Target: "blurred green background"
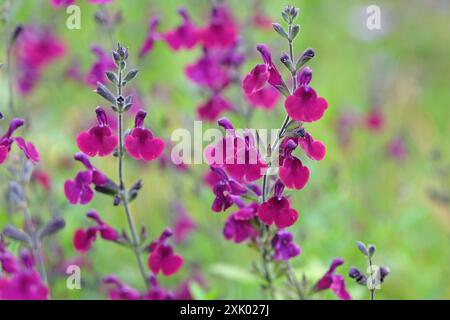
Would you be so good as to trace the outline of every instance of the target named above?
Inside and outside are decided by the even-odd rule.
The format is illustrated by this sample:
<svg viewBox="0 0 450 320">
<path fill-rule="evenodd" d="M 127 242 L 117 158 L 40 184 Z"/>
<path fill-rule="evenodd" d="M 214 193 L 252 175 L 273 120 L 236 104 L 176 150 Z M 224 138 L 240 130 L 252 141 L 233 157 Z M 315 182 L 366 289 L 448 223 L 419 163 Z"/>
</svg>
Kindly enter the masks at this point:
<svg viewBox="0 0 450 320">
<path fill-rule="evenodd" d="M 290 193 L 301 218 L 291 229 L 303 253 L 292 262 L 299 275 L 304 272 L 313 282 L 320 277 L 334 257 L 343 257 L 347 263 L 337 272 L 346 275 L 351 264 L 363 268 L 366 263 L 354 244 L 358 240 L 378 245 L 374 263 L 389 266 L 392 272 L 376 296 L 381 299 L 450 299 L 449 287 L 450 175 L 449 121 L 450 113 L 450 1 L 363 1 L 289 1 L 300 9 L 300 38 L 294 49 L 298 53 L 311 46 L 317 53 L 310 65 L 314 71 L 313 86 L 330 104 L 323 120 L 307 126 L 312 135 L 327 145 L 327 157 L 319 163 L 305 160 L 311 171 L 310 183 L 304 190 Z M 78 256 L 71 243 L 74 229 L 88 225 L 84 215 L 88 209 L 97 209 L 103 218 L 113 226 L 126 226 L 126 220 L 121 208 L 112 207 L 110 198 L 98 194 L 86 207 L 67 205 L 63 193 L 63 183 L 80 169 L 79 165 L 67 166 L 76 150 L 75 135 L 94 119 L 94 108 L 103 102 L 84 84 L 62 80 L 61 75 L 74 59 L 80 62 L 81 72 L 86 72 L 95 59 L 89 48 L 94 42 L 111 51 L 110 37 L 95 23 L 93 17 L 98 8 L 81 1 L 82 30 L 69 30 L 64 26 L 67 16 L 64 9 L 55 10 L 45 1 L 17 1 L 14 23 L 49 25 L 69 48 L 65 57 L 46 70 L 41 81 L 31 96 L 15 98 L 19 114 L 29 120 L 27 137 L 32 140 L 40 151 L 42 158 L 39 168 L 49 172 L 53 182 L 53 196 L 67 222 L 67 227 L 56 238 L 67 258 Z M 200 182 L 207 165 L 191 166 L 188 173 L 160 169 L 157 163 L 143 166 L 126 158 L 125 167 L 127 186 L 140 177 L 145 183 L 139 198 L 131 204 L 137 225 L 146 225 L 152 238 L 157 237 L 166 225 L 173 225 L 173 203 L 182 202 L 199 226 L 186 242 L 175 248 L 187 261 L 182 271 L 172 278 L 159 278 L 163 287 L 174 287 L 195 271 L 204 277 L 205 286 L 199 298 L 242 299 L 265 298 L 250 271 L 251 263 L 258 257 L 244 245 L 237 245 L 222 238 L 222 227 L 228 213 L 215 214 L 210 209 L 214 194 Z M 115 1 L 105 8 L 111 12 L 121 10 L 124 20 L 114 31 L 114 37 L 129 48 L 131 53 L 130 66 L 137 66 L 141 71 L 133 85 L 141 94 L 150 113 L 145 123 L 159 136 L 169 139 L 173 129 L 192 126 L 196 106 L 203 100 L 202 92 L 184 76 L 184 67 L 199 57 L 201 50 L 173 52 L 161 41 L 145 59 L 138 61 L 136 54 L 146 36 L 148 19 L 156 14 L 162 18 L 159 30 L 166 31 L 180 24 L 177 7 L 186 6 L 196 24 L 204 25 L 210 8 L 209 2 L 204 0 L 176 1 Z M 134 287 L 141 288 L 141 281 L 132 252 L 99 239 L 87 255 L 92 262 L 92 268 L 82 269 L 83 290 L 67 290 L 64 275 L 52 278 L 53 297 L 67 299 L 105 299 L 105 294 L 98 290 L 100 277 L 113 273 Z M 272 29 L 260 30 L 251 23 L 252 16 L 257 10 L 276 22 L 281 20 L 280 13 L 287 1 L 243 1 L 229 0 L 232 11 L 241 26 L 242 44 L 248 60 L 241 69 L 242 77 L 260 60 L 254 45 L 263 42 L 269 44 L 277 62 L 280 52 L 289 50 Z M 278 128 L 284 118 L 284 109 L 281 102 L 273 111 L 254 110 L 249 126 L 259 128 Z M 374 3 L 381 8 L 382 30 L 368 30 L 366 26 L 366 7 Z M 373 107 L 381 108 L 384 121 L 380 131 L 372 131 L 363 123 Z M 401 137 L 407 152 L 403 160 L 388 155 L 388 147 L 394 137 Z M 0 72 L 0 110 L 6 114 L 8 92 L 5 72 Z M 115 158 L 97 159 L 92 162 L 112 177 L 116 175 Z M 367 290 L 348 280 L 347 286 L 354 299 L 368 298 Z M 46 217 L 50 214 L 41 206 L 48 195 L 37 192 L 32 195 L 35 207 Z M 236 103 L 242 103 L 240 88 L 234 88 L 226 95 Z M 6 206 L 0 206 L 0 226 L 4 226 L 9 218 Z M 238 127 L 246 124 L 237 115 L 228 115 Z M 343 146 L 339 134 L 345 129 L 349 142 Z M 52 259 L 51 242 L 47 242 L 46 253 Z M 17 213 L 11 218 L 18 224 L 22 218 Z M 4 61 L 4 42 L 2 42 L 0 62 Z M 320 298 L 335 298 L 329 293 L 323 293 Z M 341 123 L 349 117 L 351 125 Z"/>
</svg>

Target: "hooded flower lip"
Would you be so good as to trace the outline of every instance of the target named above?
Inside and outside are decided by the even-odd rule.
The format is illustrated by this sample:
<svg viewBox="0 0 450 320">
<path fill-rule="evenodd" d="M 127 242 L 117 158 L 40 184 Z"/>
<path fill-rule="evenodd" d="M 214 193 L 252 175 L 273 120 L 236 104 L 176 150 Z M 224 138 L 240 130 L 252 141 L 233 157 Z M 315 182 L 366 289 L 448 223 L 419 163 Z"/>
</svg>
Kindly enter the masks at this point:
<svg viewBox="0 0 450 320">
<path fill-rule="evenodd" d="M 162 155 L 165 145 L 164 141 L 160 138 L 154 137 L 152 131 L 143 127 L 143 122 L 147 114 L 144 110 L 140 110 L 136 115 L 135 120 L 135 127 L 130 134 L 125 137 L 125 148 L 128 154 L 133 158 L 137 160 L 151 161 L 156 159 Z"/>
<path fill-rule="evenodd" d="M 163 275 L 168 276 L 172 275 L 175 273 L 181 268 L 184 262 L 183 258 L 179 255 L 175 254 L 173 248 L 167 243 L 167 239 L 173 235 L 172 231 L 168 227 L 161 235 L 158 240 L 150 244 L 149 248 L 150 252 L 150 255 L 148 259 L 148 265 L 151 271 L 157 275 L 160 271 Z"/>
<path fill-rule="evenodd" d="M 199 39 L 199 30 L 192 22 L 186 9 L 181 7 L 178 11 L 183 20 L 182 24 L 173 30 L 167 32 L 162 35 L 163 38 L 171 48 L 175 51 L 177 51 L 183 48 L 190 49 L 194 47 L 198 43 Z"/>
<path fill-rule="evenodd" d="M 303 122 L 313 122 L 321 119 L 328 106 L 327 101 L 323 98 L 318 96 L 315 90 L 309 86 L 312 76 L 312 70 L 308 67 L 304 67 L 296 79 L 299 83 L 299 87 L 295 90 L 293 94 L 286 98 L 285 103 L 285 107 L 288 114 L 292 119 Z"/>
<path fill-rule="evenodd" d="M 116 147 L 118 143 L 118 138 L 113 132 L 111 128 L 109 127 L 106 114 L 104 109 L 98 106 L 96 109 L 98 125 L 93 127 L 87 131 L 81 132 L 77 137 L 77 144 L 80 150 L 87 155 L 91 157 L 98 155 L 102 157 L 106 156 L 112 153 Z"/>
<path fill-rule="evenodd" d="M 278 261 L 281 260 L 286 261 L 290 259 L 299 255 L 301 250 L 293 241 L 293 237 L 291 233 L 285 230 L 279 230 L 272 239 L 271 243 L 274 250 L 274 259 Z"/>
<path fill-rule="evenodd" d="M 320 280 L 316 283 L 314 287 L 316 291 L 320 291 L 328 289 L 331 289 L 340 299 L 345 300 L 350 300 L 351 298 L 350 294 L 346 290 L 344 278 L 342 275 L 336 275 L 335 272 L 337 268 L 344 263 L 344 260 L 340 258 L 334 258 L 328 270 Z"/>
<path fill-rule="evenodd" d="M 270 77 L 270 73 L 266 64 L 258 64 L 252 69 L 250 73 L 245 76 L 242 82 L 242 86 L 245 94 L 247 95 L 251 95 L 260 90 L 264 88 L 266 84 Z"/>
<path fill-rule="evenodd" d="M 257 236 L 258 232 L 252 224 L 252 220 L 256 215 L 258 207 L 258 203 L 252 203 L 247 206 L 242 208 L 241 208 L 236 212 L 230 215 L 227 220 L 224 226 L 223 230 L 223 234 L 226 239 L 234 241 L 236 243 L 240 243 L 248 239 L 254 238 Z"/>
<path fill-rule="evenodd" d="M 159 35 L 157 31 L 157 30 L 159 23 L 159 17 L 154 17 L 149 20 L 148 27 L 148 32 L 146 38 L 143 43 L 139 52 L 139 57 L 142 58 L 145 56 L 153 49 L 155 41 L 159 40 Z"/>
<path fill-rule="evenodd" d="M 286 86 L 280 74 L 275 65 L 272 61 L 272 59 L 269 48 L 266 44 L 259 44 L 258 46 L 257 44 L 257 49 L 260 53 L 264 62 L 269 73 L 269 78 L 267 81 L 269 84 L 278 89 L 283 88 L 281 87 L 285 88 Z"/>
</svg>

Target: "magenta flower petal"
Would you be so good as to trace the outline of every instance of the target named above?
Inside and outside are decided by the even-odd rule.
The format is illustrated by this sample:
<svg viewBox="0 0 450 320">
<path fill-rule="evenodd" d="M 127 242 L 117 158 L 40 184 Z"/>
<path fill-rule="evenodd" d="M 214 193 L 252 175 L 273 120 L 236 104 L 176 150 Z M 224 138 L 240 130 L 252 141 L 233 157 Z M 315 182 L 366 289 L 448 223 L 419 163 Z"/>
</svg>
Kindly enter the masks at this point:
<svg viewBox="0 0 450 320">
<path fill-rule="evenodd" d="M 227 220 L 224 226 L 223 230 L 223 234 L 226 239 L 234 241 L 236 243 L 240 243 L 248 239 L 253 238 L 257 236 L 258 232 L 255 228 L 252 223 L 252 219 L 256 216 L 256 212 L 258 207 L 258 203 L 253 203 L 248 206 L 240 209 L 236 212 L 230 215 Z"/>
<path fill-rule="evenodd" d="M 304 138 L 300 137 L 298 140 L 298 142 L 303 150 L 304 150 L 307 156 L 313 160 L 321 161 L 325 156 L 326 152 L 326 149 L 323 143 L 317 140 L 314 140 L 311 135 L 307 133 L 305 137 Z"/>
<path fill-rule="evenodd" d="M 64 185 L 64 192 L 66 197 L 71 204 L 77 204 L 78 202 L 83 205 L 88 203 L 92 200 L 94 193 L 89 184 L 92 182 L 92 175 L 90 171 L 86 171 L 84 172 L 79 172 L 74 180 L 67 180 Z"/>
<path fill-rule="evenodd" d="M 310 173 L 308 168 L 302 164 L 302 163 L 297 157 L 290 156 L 283 160 L 283 165 L 279 169 L 279 175 L 280 179 L 287 188 L 299 190 L 304 188 L 308 181 Z"/>
<path fill-rule="evenodd" d="M 8 156 L 9 152 L 8 148 L 6 146 L 0 145 L 0 164 L 4 163 L 6 160 Z"/>
<path fill-rule="evenodd" d="M 225 111 L 232 110 L 233 108 L 231 103 L 227 100 L 218 95 L 215 95 L 203 104 L 198 107 L 197 112 L 200 119 L 210 121 L 214 121 Z"/>
<path fill-rule="evenodd" d="M 256 108 L 261 108 L 269 110 L 276 106 L 277 102 L 279 101 L 280 95 L 277 90 L 270 86 L 264 88 L 249 95 L 245 95 L 246 99 L 250 105 Z"/>
<path fill-rule="evenodd" d="M 332 278 L 332 283 L 330 287 L 330 288 L 336 295 L 339 299 L 344 300 L 351 300 L 351 296 L 350 295 L 346 289 L 344 277 L 341 275 L 333 275 Z"/>
<path fill-rule="evenodd" d="M 118 143 L 118 137 L 114 135 L 111 129 L 107 126 L 96 126 L 85 132 L 81 132 L 77 137 L 77 145 L 81 151 L 89 156 L 93 157 L 97 155 L 97 154 L 102 157 L 108 155 L 112 153 L 116 147 Z"/>
<path fill-rule="evenodd" d="M 23 151 L 25 155 L 29 160 L 35 164 L 40 161 L 40 156 L 37 150 L 34 145 L 30 142 L 26 142 L 23 138 L 19 137 L 15 138 L 15 140 L 18 147 Z"/>
<path fill-rule="evenodd" d="M 293 238 L 292 234 L 285 230 L 279 230 L 275 235 L 271 241 L 272 246 L 274 250 L 274 260 L 282 260 L 286 261 L 290 259 L 299 255 L 302 250 L 293 242 Z"/>
<path fill-rule="evenodd" d="M 90 228 L 86 230 L 80 229 L 76 230 L 75 234 L 74 235 L 73 241 L 75 249 L 81 253 L 89 251 L 92 245 L 96 238 L 96 234 L 97 230 L 94 228 Z"/>
<path fill-rule="evenodd" d="M 182 8 L 178 10 L 183 19 L 183 23 L 175 29 L 171 31 L 164 33 L 162 37 L 173 50 L 177 51 L 184 47 L 188 49 L 192 48 L 198 43 L 199 39 L 199 31 L 194 25 L 191 21 L 186 9 Z"/>
<path fill-rule="evenodd" d="M 226 6 L 222 5 L 213 8 L 210 24 L 200 32 L 200 38 L 203 45 L 207 48 L 227 48 L 231 46 L 236 42 L 238 34 L 238 29 L 230 12 Z"/>
<path fill-rule="evenodd" d="M 270 75 L 268 68 L 265 64 L 259 64 L 252 69 L 250 73 L 245 76 L 242 82 L 242 87 L 246 95 L 250 95 L 262 89 L 266 84 L 269 79 Z"/>
<path fill-rule="evenodd" d="M 325 111 L 328 107 L 327 101 L 323 98 L 317 96 L 317 94 L 313 88 L 305 86 L 301 86 L 295 91 L 293 95 L 289 96 L 285 101 L 285 107 L 288 114 L 291 118 L 298 121 L 309 122 L 313 122 L 321 119 Z"/>
<path fill-rule="evenodd" d="M 149 255 L 148 263 L 150 270 L 156 274 L 161 271 L 165 276 L 169 276 L 175 273 L 180 269 L 183 264 L 183 258 L 175 254 L 171 246 L 164 244 L 158 245 L 156 249 Z"/>
<path fill-rule="evenodd" d="M 279 198 L 273 197 L 262 204 L 258 209 L 258 216 L 265 224 L 270 225 L 274 223 L 279 229 L 283 228 L 288 227 L 294 224 L 298 218 L 298 214 L 296 210 L 291 208 L 288 200 L 284 197 Z"/>
<path fill-rule="evenodd" d="M 153 49 L 155 41 L 159 39 L 159 35 L 157 32 L 157 28 L 159 24 L 159 17 L 154 17 L 149 20 L 148 27 L 148 31 L 147 36 L 143 43 L 139 52 L 139 57 L 141 58 L 145 56 Z"/>
<path fill-rule="evenodd" d="M 165 144 L 163 140 L 159 138 L 155 138 L 150 130 L 145 128 L 134 128 L 130 134 L 125 138 L 125 148 L 128 154 L 133 158 L 137 160 L 142 160 L 149 161 L 154 160 L 159 157 L 162 153 L 164 149 Z"/>
<path fill-rule="evenodd" d="M 333 276 L 338 266 L 342 265 L 344 262 L 344 260 L 339 258 L 334 258 L 328 270 L 322 277 L 315 285 L 316 290 L 321 291 L 321 290 L 325 290 L 330 288 L 333 282 Z"/>
</svg>

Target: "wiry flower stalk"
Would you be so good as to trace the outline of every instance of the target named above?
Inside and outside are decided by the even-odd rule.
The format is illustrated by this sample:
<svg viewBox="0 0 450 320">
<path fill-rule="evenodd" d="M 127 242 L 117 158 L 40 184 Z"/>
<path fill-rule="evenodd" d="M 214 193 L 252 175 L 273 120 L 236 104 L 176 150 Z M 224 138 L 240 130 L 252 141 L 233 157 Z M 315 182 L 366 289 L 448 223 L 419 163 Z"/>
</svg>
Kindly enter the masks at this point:
<svg viewBox="0 0 450 320">
<path fill-rule="evenodd" d="M 123 116 L 125 109 L 125 100 L 122 94 L 122 89 L 124 78 L 123 73 L 126 67 L 126 60 L 128 56 L 127 49 L 119 45 L 118 49 L 115 53 L 116 62 L 118 66 L 117 96 L 116 99 L 117 103 L 118 131 L 119 138 L 118 153 L 118 164 L 119 196 L 126 216 L 129 229 L 131 234 L 132 248 L 136 258 L 141 275 L 148 290 L 150 284 L 148 276 L 145 270 L 143 261 L 142 261 L 140 244 L 138 238 L 135 224 L 129 205 L 128 193 L 124 183 L 123 174 L 124 143 Z"/>
</svg>

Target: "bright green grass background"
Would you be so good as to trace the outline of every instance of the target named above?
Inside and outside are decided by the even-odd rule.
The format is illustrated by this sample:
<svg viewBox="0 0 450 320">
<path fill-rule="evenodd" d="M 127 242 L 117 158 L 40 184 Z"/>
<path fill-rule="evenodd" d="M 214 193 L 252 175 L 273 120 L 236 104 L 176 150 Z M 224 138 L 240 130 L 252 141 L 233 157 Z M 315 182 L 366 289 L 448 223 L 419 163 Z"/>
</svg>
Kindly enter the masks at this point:
<svg viewBox="0 0 450 320">
<path fill-rule="evenodd" d="M 382 31 L 377 36 L 366 29 L 365 20 L 355 19 L 356 12 L 363 12 L 372 1 L 291 1 L 301 9 L 299 21 L 302 29 L 294 50 L 298 53 L 309 47 L 316 49 L 317 57 L 310 63 L 314 71 L 313 85 L 331 106 L 322 121 L 308 125 L 308 130 L 327 145 L 327 157 L 320 163 L 305 160 L 312 171 L 309 186 L 300 192 L 291 192 L 294 206 L 301 215 L 292 231 L 303 252 L 293 263 L 300 276 L 304 271 L 312 281 L 317 280 L 334 257 L 343 257 L 347 263 L 338 271 L 345 275 L 352 264 L 364 268 L 365 261 L 354 245 L 356 240 L 377 244 L 375 263 L 390 266 L 391 274 L 377 295 L 381 299 L 450 299 L 448 274 L 450 259 L 449 244 L 450 218 L 449 207 L 431 201 L 426 194 L 429 189 L 450 181 L 435 173 L 436 165 L 432 160 L 433 150 L 439 149 L 449 165 L 450 68 L 449 51 L 450 23 L 450 5 L 444 1 L 375 1 L 382 9 Z M 32 96 L 16 99 L 20 115 L 29 119 L 28 137 L 37 145 L 43 159 L 39 166 L 51 172 L 55 196 L 67 222 L 67 228 L 56 237 L 69 258 L 77 257 L 72 245 L 73 230 L 87 224 L 84 213 L 94 207 L 112 226 L 126 226 L 126 219 L 120 208 L 112 208 L 110 199 L 98 194 L 87 207 L 66 205 L 62 190 L 65 179 L 72 177 L 79 168 L 64 169 L 62 163 L 76 151 L 75 136 L 94 117 L 94 107 L 103 102 L 85 86 L 61 80 L 60 75 L 73 59 L 79 59 L 83 73 L 94 60 L 88 49 L 93 42 L 109 50 L 111 46 L 108 36 L 95 25 L 92 18 L 96 8 L 81 1 L 82 30 L 66 30 L 64 10 L 55 11 L 44 1 L 24 1 L 15 19 L 18 23 L 49 24 L 71 49 L 68 55 L 45 73 L 42 81 Z M 155 163 L 143 167 L 127 158 L 125 165 L 127 186 L 141 176 L 145 184 L 140 196 L 132 205 L 133 214 L 138 224 L 147 226 L 152 237 L 156 237 L 166 225 L 172 225 L 172 202 L 181 201 L 200 226 L 185 244 L 176 248 L 187 260 L 180 274 L 168 279 L 160 279 L 164 287 L 173 287 L 198 269 L 207 282 L 201 297 L 246 299 L 265 298 L 249 269 L 256 256 L 244 245 L 238 245 L 224 240 L 221 232 L 227 213 L 216 214 L 211 212 L 212 193 L 199 182 L 207 166 L 194 166 L 188 174 L 160 170 Z M 159 136 L 169 138 L 173 129 L 192 126 L 195 108 L 203 98 L 197 88 L 184 77 L 183 67 L 200 56 L 200 49 L 173 53 L 162 43 L 158 43 L 152 53 L 139 63 L 140 73 L 133 85 L 140 90 L 150 111 L 147 123 Z M 180 23 L 175 9 L 181 5 L 187 6 L 197 24 L 202 24 L 209 8 L 208 1 L 166 1 L 116 1 L 107 8 L 122 11 L 124 20 L 114 36 L 131 50 L 130 66 L 137 65 L 136 53 L 145 37 L 149 17 L 157 13 L 161 16 L 160 30 L 167 30 Z M 131 285 L 142 289 L 141 279 L 132 253 L 99 239 L 88 256 L 93 262 L 93 270 L 82 270 L 83 290 L 67 291 L 64 278 L 54 278 L 51 283 L 54 298 L 105 298 L 99 290 L 98 278 L 114 272 Z M 353 132 L 351 145 L 345 151 L 340 147 L 334 130 L 338 115 L 350 108 L 363 114 L 372 106 L 375 97 L 386 115 L 386 125 L 381 133 L 375 135 L 360 127 Z M 242 32 L 245 49 L 250 55 L 242 70 L 243 75 L 259 60 L 254 49 L 256 43 L 265 42 L 273 48 L 273 55 L 277 59 L 281 50 L 287 51 L 287 45 L 272 31 L 263 31 L 247 26 Z M 232 1 L 233 12 L 241 22 L 248 21 L 255 5 L 277 22 L 285 1 Z M 281 102 L 274 112 L 255 111 L 250 126 L 260 128 L 278 128 L 282 121 L 284 111 Z M 405 136 L 409 153 L 406 161 L 398 163 L 386 155 L 386 147 L 391 138 L 398 134 Z M 116 172 L 115 159 L 93 159 L 94 164 L 115 178 Z M 0 74 L 0 109 L 5 112 L 7 96 L 6 78 L 3 70 Z M 350 293 L 355 299 L 367 298 L 366 290 L 347 280 Z M 33 194 L 35 211 L 49 216 L 37 194 Z M 7 222 L 6 207 L 1 205 L 0 227 Z M 242 101 L 236 88 L 227 96 L 234 101 Z M 234 116 L 229 117 L 243 127 L 243 121 Z M 326 292 L 321 298 L 335 298 Z M 20 214 L 12 218 L 19 224 Z"/>
</svg>

